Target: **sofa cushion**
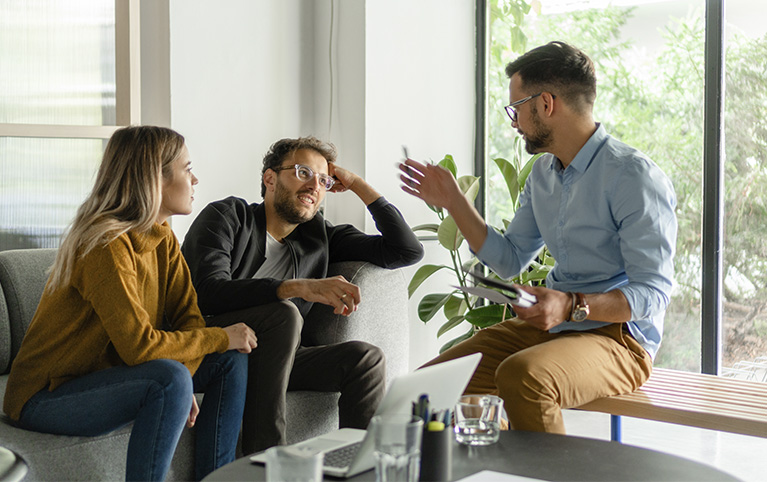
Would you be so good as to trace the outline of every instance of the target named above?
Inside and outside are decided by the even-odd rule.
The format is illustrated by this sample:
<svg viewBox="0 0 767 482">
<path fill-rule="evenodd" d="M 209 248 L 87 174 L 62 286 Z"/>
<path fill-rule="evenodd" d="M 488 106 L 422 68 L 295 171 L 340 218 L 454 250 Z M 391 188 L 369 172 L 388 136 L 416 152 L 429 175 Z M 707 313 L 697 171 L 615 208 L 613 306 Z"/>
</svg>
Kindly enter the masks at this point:
<svg viewBox="0 0 767 482">
<path fill-rule="evenodd" d="M 0 374 L 4 374 L 9 373 L 10 369 L 11 339 L 10 323 L 2 285 L 0 283 Z"/>
<path fill-rule="evenodd" d="M 10 322 L 10 361 L 15 358 L 26 330 L 31 322 L 40 300 L 49 274 L 49 269 L 53 264 L 56 254 L 56 249 L 25 249 L 0 252 L 0 282 L 2 286 Z"/>
</svg>

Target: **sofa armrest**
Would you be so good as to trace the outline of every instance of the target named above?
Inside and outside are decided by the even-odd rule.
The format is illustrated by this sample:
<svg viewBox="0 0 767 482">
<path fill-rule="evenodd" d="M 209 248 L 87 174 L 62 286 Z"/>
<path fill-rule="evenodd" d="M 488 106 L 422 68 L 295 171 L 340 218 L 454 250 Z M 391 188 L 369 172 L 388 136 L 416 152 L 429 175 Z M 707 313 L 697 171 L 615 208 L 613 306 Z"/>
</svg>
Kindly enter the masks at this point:
<svg viewBox="0 0 767 482">
<path fill-rule="evenodd" d="M 402 270 L 388 270 L 366 262 L 352 261 L 330 264 L 328 276 L 342 275 L 348 281 L 360 287 L 361 293 L 361 301 L 357 311 L 348 316 L 335 315 L 331 307 L 316 302 L 307 317 L 302 335 L 302 343 L 307 346 L 322 345 L 352 340 L 361 340 L 377 346 L 383 350 L 387 361 L 387 386 L 393 378 L 408 371 L 409 336 L 407 284 Z"/>
</svg>

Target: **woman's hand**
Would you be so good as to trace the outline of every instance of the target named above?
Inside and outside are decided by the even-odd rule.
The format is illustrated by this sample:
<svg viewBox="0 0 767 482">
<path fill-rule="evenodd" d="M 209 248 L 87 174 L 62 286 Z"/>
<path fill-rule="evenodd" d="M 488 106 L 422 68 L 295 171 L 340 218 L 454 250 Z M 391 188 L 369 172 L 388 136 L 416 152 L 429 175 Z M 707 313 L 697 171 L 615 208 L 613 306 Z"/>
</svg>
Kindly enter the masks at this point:
<svg viewBox="0 0 767 482">
<path fill-rule="evenodd" d="M 236 350 L 242 353 L 250 353 L 253 349 L 257 347 L 257 338 L 254 331 L 244 323 L 239 323 L 222 328 L 229 335 L 229 341 L 228 350 Z"/>
<path fill-rule="evenodd" d="M 196 422 L 196 419 L 200 411 L 196 398 L 192 393 L 193 402 L 188 419 L 186 425 L 190 428 L 194 426 Z"/>
</svg>

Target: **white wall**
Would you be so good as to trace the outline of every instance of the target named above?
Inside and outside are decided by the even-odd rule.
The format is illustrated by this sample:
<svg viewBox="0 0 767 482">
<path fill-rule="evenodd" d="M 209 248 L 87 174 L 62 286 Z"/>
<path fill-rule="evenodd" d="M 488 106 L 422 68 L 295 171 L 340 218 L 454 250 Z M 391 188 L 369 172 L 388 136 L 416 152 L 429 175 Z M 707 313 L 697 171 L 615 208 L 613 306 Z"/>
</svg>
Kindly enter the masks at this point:
<svg viewBox="0 0 767 482">
<path fill-rule="evenodd" d="M 260 171 L 263 155 L 271 144 L 280 138 L 308 133 L 302 125 L 302 107 L 307 100 L 302 97 L 301 82 L 304 77 L 313 75 L 312 66 L 304 64 L 302 54 L 304 44 L 311 42 L 312 31 L 302 27 L 302 1 L 296 0 L 254 1 L 249 0 L 172 0 L 170 4 L 171 126 L 186 137 L 195 173 L 200 180 L 196 190 L 193 216 L 174 218 L 174 229 L 182 239 L 195 215 L 209 202 L 231 195 L 241 196 L 254 202 L 260 200 Z"/>
<path fill-rule="evenodd" d="M 412 158 L 440 160 L 446 152 L 454 155 L 462 172 L 469 173 L 472 164 L 474 117 L 474 2 L 461 0 L 339 0 L 330 1 L 302 0 L 170 0 L 170 56 L 171 126 L 187 137 L 195 174 L 202 180 L 196 189 L 194 214 L 174 219 L 174 230 L 181 239 L 195 215 L 209 202 L 233 194 L 255 202 L 260 199 L 260 162 L 270 144 L 280 138 L 314 134 L 337 144 L 340 153 L 339 162 L 360 174 L 398 206 L 412 226 L 437 219 L 422 203 L 400 191 L 394 163 L 402 158 L 401 145 L 407 144 Z M 416 302 L 411 301 L 411 369 L 434 356 L 444 340 L 435 339 L 440 319 L 425 326 L 416 318 Z M 325 215 L 334 223 L 352 222 L 370 233 L 376 231 L 363 205 L 352 193 L 328 196 Z M 447 262 L 432 241 L 426 243 L 428 262 Z M 424 293 L 446 289 L 445 282 L 422 287 L 416 299 Z M 332 119 L 329 123 L 331 68 L 333 73 Z M 329 45 L 332 9 L 333 43 Z M 406 276 L 408 280 L 416 268 L 408 268 Z"/>
<path fill-rule="evenodd" d="M 465 0 L 391 0 L 367 2 L 366 95 L 366 164 L 368 179 L 374 179 L 378 188 L 398 206 L 411 226 L 437 222 L 436 215 L 421 202 L 400 190 L 395 162 L 403 158 L 402 145 L 407 145 L 410 157 L 419 160 L 441 160 L 445 154 L 452 153 L 459 166 L 459 172 L 471 174 L 473 162 L 475 50 L 474 46 L 475 16 L 474 2 Z M 417 318 L 417 301 L 426 293 L 448 291 L 447 283 L 456 282 L 442 277 L 421 286 L 411 301 L 410 366 L 414 368 L 434 357 L 443 343 L 461 332 L 455 329 L 437 341 L 436 330 L 445 320 L 441 313 L 425 325 Z M 449 263 L 449 257 L 436 241 L 424 242 L 427 253 L 424 262 L 438 264 Z M 407 280 L 415 271 L 416 267 L 407 268 Z"/>
</svg>

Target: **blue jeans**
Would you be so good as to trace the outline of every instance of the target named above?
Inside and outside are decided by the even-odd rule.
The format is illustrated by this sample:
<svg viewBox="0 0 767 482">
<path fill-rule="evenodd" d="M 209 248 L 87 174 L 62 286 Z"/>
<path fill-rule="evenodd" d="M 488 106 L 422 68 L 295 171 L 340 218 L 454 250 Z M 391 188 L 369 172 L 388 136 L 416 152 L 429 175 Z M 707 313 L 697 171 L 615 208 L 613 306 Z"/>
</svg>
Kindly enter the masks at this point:
<svg viewBox="0 0 767 482">
<path fill-rule="evenodd" d="M 196 423 L 195 476 L 200 479 L 215 469 L 234 460 L 236 447 L 244 405 L 247 379 L 247 355 L 232 350 L 221 354 L 207 354 L 193 378 L 185 366 L 174 360 L 160 359 L 133 366 L 114 367 L 82 376 L 62 384 L 53 391 L 42 390 L 34 395 L 24 406 L 18 424 L 21 428 L 55 434 L 82 436 L 95 436 L 108 433 L 133 422 L 127 453 L 126 480 L 164 480 L 177 444 L 190 412 L 193 392 L 205 394 Z"/>
</svg>

